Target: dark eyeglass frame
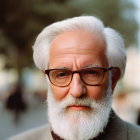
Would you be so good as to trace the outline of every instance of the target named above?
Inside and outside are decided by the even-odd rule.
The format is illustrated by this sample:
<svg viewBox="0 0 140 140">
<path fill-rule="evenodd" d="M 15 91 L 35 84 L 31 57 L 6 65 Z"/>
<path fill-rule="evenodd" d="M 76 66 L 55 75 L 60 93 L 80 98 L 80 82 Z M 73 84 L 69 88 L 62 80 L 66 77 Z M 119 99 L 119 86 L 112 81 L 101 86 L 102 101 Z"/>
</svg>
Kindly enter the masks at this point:
<svg viewBox="0 0 140 140">
<path fill-rule="evenodd" d="M 90 67 L 92 68 L 87 68 L 79 70 L 72 71 L 68 69 L 48 69 L 44 71 L 45 73 L 46 74 L 47 74 L 50 81 L 53 85 L 60 87 L 64 87 L 68 86 L 71 82 L 73 78 L 73 74 L 78 73 L 79 74 L 81 79 L 83 83 L 89 86 L 96 86 L 100 84 L 104 78 L 105 72 L 109 71 L 110 70 L 118 68 L 116 67 L 110 67 L 106 68 L 102 67 Z M 66 85 L 64 86 L 59 86 L 55 84 L 51 81 L 50 74 L 50 72 L 53 70 L 66 70 L 70 72 L 72 74 L 70 82 Z M 102 79 L 98 82 L 100 83 L 94 84 L 89 84 L 84 81 L 81 74 L 81 71 L 91 69 L 95 69 L 93 68 L 98 69 L 102 69 L 103 71 Z"/>
</svg>

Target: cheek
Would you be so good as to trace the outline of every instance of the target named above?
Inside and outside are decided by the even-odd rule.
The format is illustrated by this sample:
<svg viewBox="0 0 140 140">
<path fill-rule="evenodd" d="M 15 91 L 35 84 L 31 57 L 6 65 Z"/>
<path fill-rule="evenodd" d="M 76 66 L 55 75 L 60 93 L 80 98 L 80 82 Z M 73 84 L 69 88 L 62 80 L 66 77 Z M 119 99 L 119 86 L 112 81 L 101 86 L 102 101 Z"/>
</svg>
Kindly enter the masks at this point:
<svg viewBox="0 0 140 140">
<path fill-rule="evenodd" d="M 64 97 L 65 99 L 66 94 L 67 96 L 68 91 L 68 87 L 58 87 L 51 84 L 50 83 L 50 87 L 52 91 L 52 93 L 54 97 L 57 101 L 61 101 Z"/>
<path fill-rule="evenodd" d="M 95 99 L 96 100 L 100 100 L 104 94 L 106 90 L 108 87 L 108 83 L 104 83 L 103 85 L 97 86 L 91 86 L 87 87 L 87 93 L 89 97 Z"/>
<path fill-rule="evenodd" d="M 92 98 L 96 100 L 100 100 L 103 95 L 105 91 L 106 90 L 100 87 L 96 86 L 97 87 L 91 87 L 87 88 L 88 97 Z"/>
</svg>

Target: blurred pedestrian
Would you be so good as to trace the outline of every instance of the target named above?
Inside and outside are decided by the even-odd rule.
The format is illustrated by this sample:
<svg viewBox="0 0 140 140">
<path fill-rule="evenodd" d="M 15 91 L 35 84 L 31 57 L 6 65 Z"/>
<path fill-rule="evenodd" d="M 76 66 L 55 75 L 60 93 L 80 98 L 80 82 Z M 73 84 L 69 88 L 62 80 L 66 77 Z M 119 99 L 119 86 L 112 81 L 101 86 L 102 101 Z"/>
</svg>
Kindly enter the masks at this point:
<svg viewBox="0 0 140 140">
<path fill-rule="evenodd" d="M 11 92 L 9 97 L 7 98 L 6 103 L 6 108 L 12 112 L 13 112 L 14 116 L 14 121 L 16 124 L 19 120 L 20 114 L 26 110 L 26 106 L 27 107 L 22 95 L 22 92 L 20 84 L 17 84 L 13 89 Z"/>
</svg>

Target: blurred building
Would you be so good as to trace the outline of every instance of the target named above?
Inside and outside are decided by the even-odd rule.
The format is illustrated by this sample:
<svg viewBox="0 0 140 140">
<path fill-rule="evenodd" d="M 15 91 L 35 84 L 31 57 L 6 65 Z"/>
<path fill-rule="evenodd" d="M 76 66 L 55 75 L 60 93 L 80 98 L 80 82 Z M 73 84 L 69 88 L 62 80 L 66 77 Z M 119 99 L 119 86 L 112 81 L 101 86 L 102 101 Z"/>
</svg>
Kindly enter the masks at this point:
<svg viewBox="0 0 140 140">
<path fill-rule="evenodd" d="M 113 106 L 113 107 L 122 119 L 126 120 L 133 123 L 137 123 L 138 115 L 140 112 L 140 55 L 137 50 L 137 48 L 133 47 L 134 48 L 129 48 L 127 51 L 127 62 L 126 69 L 124 77 L 119 84 L 119 87 L 114 97 Z"/>
</svg>

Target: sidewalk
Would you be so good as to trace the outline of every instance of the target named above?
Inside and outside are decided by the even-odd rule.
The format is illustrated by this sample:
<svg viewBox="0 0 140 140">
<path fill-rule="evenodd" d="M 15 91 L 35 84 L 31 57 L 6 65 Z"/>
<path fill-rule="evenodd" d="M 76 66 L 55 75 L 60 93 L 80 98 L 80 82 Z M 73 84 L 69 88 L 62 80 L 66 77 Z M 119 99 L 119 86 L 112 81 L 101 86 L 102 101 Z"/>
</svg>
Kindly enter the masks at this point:
<svg viewBox="0 0 140 140">
<path fill-rule="evenodd" d="M 21 115 L 19 123 L 15 124 L 14 121 L 14 117 L 12 113 L 4 108 L 4 105 L 1 100 L 0 103 L 0 140 L 5 140 L 9 137 L 16 134 L 20 133 L 31 128 L 33 128 L 37 127 L 46 123 L 48 123 L 47 118 L 46 111 L 47 113 L 47 107 L 46 103 L 38 101 L 34 99 L 29 103 L 27 111 L 22 114 Z"/>
</svg>

